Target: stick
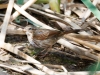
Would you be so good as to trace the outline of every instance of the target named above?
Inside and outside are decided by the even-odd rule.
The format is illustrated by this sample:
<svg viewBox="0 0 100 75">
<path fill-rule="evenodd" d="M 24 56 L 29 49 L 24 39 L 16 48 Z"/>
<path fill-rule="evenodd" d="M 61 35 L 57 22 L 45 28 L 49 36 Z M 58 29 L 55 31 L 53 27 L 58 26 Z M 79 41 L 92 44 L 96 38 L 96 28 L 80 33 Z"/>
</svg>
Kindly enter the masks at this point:
<svg viewBox="0 0 100 75">
<path fill-rule="evenodd" d="M 98 35 L 92 35 L 94 36 L 90 35 L 86 35 L 76 34 L 68 34 L 69 36 L 73 36 L 73 37 L 85 40 L 90 41 L 90 40 L 94 40 L 100 42 L 100 36 Z"/>
<path fill-rule="evenodd" d="M 36 13 L 38 13 L 45 16 L 53 19 L 63 23 L 67 25 L 69 24 L 61 18 L 51 14 L 49 14 L 45 12 L 32 8 L 27 8 L 30 10 Z"/>
<path fill-rule="evenodd" d="M 21 73 L 25 74 L 25 72 L 19 69 L 8 65 L 0 64 L 0 67 L 8 68 L 9 69 L 14 70 Z"/>
<path fill-rule="evenodd" d="M 82 19 L 82 23 L 90 16 L 91 12 L 89 9 L 88 9 L 86 13 L 84 14 Z M 95 6 L 97 4 L 99 0 L 94 0 L 93 3 Z"/>
<path fill-rule="evenodd" d="M 81 56 L 86 56 L 93 59 L 95 60 L 93 61 L 98 60 L 99 56 L 97 56 L 93 54 L 92 54 L 86 49 L 72 44 L 64 39 L 59 39 L 57 42 L 61 44 L 75 52 Z"/>
<path fill-rule="evenodd" d="M 15 47 L 15 49 L 11 44 L 7 43 L 2 43 L 4 44 L 0 43 L 0 48 L 2 48 L 6 50 L 19 56 L 25 59 L 30 62 L 32 62 L 32 64 L 33 64 L 39 69 L 45 72 L 46 74 L 51 75 L 59 75 L 58 72 L 56 72 L 50 69 L 43 65 L 38 61 L 24 53 L 19 50 L 17 50 L 19 49 Z M 65 73 L 67 72 L 62 72 Z"/>
<path fill-rule="evenodd" d="M 4 20 L 4 22 L 3 22 L 1 31 L 0 38 L 0 42 L 4 42 L 5 40 L 6 32 L 8 23 L 9 23 L 10 18 L 13 6 L 14 2 L 14 0 L 9 0 L 9 2 L 8 6 Z"/>
<path fill-rule="evenodd" d="M 26 9 L 38 0 L 30 0 L 24 4 L 21 8 L 21 9 L 25 10 Z M 13 14 L 11 17 L 12 21 L 18 16 L 21 14 L 17 11 L 14 13 Z"/>
<path fill-rule="evenodd" d="M 85 41 L 83 41 L 81 40 L 70 36 L 64 35 L 65 38 L 69 39 L 81 44 L 89 47 L 95 50 L 96 50 L 100 51 L 100 47 L 89 43 Z"/>
<path fill-rule="evenodd" d="M 16 4 L 14 4 L 14 8 L 20 13 L 35 23 L 42 26 L 44 29 L 46 27 L 48 29 L 54 29 L 50 27 L 41 22 L 27 13 L 27 12 L 23 10 Z"/>
</svg>

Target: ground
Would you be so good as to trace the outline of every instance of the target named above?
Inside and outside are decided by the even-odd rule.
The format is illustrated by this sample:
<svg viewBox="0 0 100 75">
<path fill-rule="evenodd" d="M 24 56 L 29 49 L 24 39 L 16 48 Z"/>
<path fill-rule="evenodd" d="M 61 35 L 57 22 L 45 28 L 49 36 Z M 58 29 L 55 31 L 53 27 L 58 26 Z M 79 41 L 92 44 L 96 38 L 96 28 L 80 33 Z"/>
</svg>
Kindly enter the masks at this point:
<svg viewBox="0 0 100 75">
<path fill-rule="evenodd" d="M 45 64 L 58 65 L 63 65 L 69 72 L 74 71 L 86 71 L 87 68 L 92 64 L 93 64 L 93 61 L 88 60 L 84 59 L 81 59 L 77 57 L 69 56 L 71 55 L 66 55 L 62 53 L 56 52 L 52 52 L 52 51 L 48 53 L 43 59 L 38 58 L 36 59 L 42 63 L 42 64 L 47 65 Z M 14 45 L 22 45 L 27 47 L 23 50 L 26 50 L 24 52 L 33 57 L 36 56 L 33 54 L 35 54 L 32 49 L 33 48 L 29 48 L 25 45 L 28 44 L 29 44 L 26 36 L 12 35 L 7 35 L 6 40 L 6 42 L 8 42 Z M 62 51 L 65 52 L 69 53 L 73 55 L 75 55 L 75 53 L 71 51 L 67 48 L 62 48 Z M 12 75 L 23 75 L 21 74 L 20 74 L 8 69 L 6 69 L 9 74 Z M 56 50 L 61 48 L 61 46 L 59 44 L 55 44 L 52 49 L 56 49 Z M 4 67 L 3 70 L 5 70 Z M 68 51 L 65 51 L 66 50 Z"/>
</svg>

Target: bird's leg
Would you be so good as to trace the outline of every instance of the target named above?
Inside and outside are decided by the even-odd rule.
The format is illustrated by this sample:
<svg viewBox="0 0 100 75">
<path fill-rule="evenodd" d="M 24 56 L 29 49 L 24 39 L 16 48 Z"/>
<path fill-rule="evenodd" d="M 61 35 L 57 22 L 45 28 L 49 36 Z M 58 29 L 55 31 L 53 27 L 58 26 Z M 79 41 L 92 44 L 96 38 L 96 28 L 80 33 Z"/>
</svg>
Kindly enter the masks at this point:
<svg viewBox="0 0 100 75">
<path fill-rule="evenodd" d="M 40 52 L 39 54 L 39 58 L 45 58 L 43 57 L 47 56 L 48 52 L 51 50 L 51 46 L 50 48 L 47 48 Z M 37 55 L 37 57 L 38 57 L 38 56 Z"/>
<path fill-rule="evenodd" d="M 45 53 L 42 57 L 48 56 L 46 55 L 50 52 L 51 48 L 52 47 L 48 48 L 47 49 Z"/>
</svg>

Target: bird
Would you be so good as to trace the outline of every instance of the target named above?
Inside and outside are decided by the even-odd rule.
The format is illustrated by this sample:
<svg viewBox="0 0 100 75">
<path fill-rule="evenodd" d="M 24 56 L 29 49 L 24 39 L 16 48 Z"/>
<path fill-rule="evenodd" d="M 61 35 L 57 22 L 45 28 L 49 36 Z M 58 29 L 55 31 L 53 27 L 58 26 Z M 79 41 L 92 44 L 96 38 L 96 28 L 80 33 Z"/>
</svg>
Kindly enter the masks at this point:
<svg viewBox="0 0 100 75">
<path fill-rule="evenodd" d="M 49 51 L 51 47 L 52 49 L 52 46 L 56 43 L 58 39 L 62 37 L 64 34 L 72 33 L 75 32 L 73 33 L 81 31 L 81 29 L 71 30 L 62 31 L 58 30 L 44 29 L 42 27 L 42 29 L 31 26 L 33 25 L 29 25 L 25 27 L 24 30 L 27 36 L 29 42 L 34 48 L 38 48 L 46 50 L 48 50 Z"/>
</svg>

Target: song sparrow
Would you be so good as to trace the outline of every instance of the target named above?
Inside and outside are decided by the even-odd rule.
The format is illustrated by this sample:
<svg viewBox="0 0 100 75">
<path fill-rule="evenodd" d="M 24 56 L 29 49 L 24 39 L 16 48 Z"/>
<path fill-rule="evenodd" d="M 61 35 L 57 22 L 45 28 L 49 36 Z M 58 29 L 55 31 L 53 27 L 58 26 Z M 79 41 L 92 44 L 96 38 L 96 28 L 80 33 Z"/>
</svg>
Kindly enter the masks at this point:
<svg viewBox="0 0 100 75">
<path fill-rule="evenodd" d="M 52 44 L 53 46 L 62 35 L 74 32 L 79 32 L 80 30 L 81 29 L 74 30 L 70 30 L 66 31 L 68 30 L 61 32 L 63 31 L 57 30 L 43 29 L 33 27 L 31 25 L 27 26 L 26 25 L 25 29 L 28 40 L 33 47 L 38 48 L 47 49 L 52 47 Z"/>
</svg>

